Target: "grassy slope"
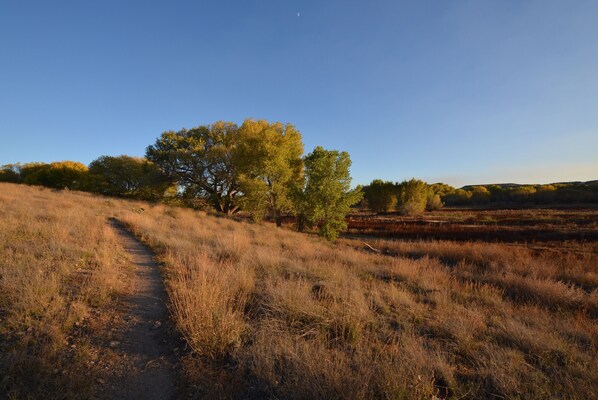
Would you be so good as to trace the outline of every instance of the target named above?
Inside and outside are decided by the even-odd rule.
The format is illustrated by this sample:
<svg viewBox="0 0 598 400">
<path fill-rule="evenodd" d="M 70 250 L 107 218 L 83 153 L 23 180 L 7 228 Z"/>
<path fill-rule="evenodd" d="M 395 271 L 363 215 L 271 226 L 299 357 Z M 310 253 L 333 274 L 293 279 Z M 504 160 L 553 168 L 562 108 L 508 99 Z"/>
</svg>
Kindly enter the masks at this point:
<svg viewBox="0 0 598 400">
<path fill-rule="evenodd" d="M 73 333 L 77 326 L 94 311 L 110 306 L 114 295 L 123 290 L 124 265 L 121 248 L 112 230 L 105 222 L 105 216 L 112 207 L 103 200 L 88 195 L 64 192 L 58 193 L 44 189 L 0 183 L 0 398 L 81 398 L 88 395 L 92 379 L 84 375 L 86 358 L 85 348 L 73 344 Z"/>
<path fill-rule="evenodd" d="M 242 223 L 200 215 L 189 211 L 156 207 L 142 214 L 126 216 L 126 221 L 160 253 L 166 269 L 173 313 L 185 337 L 202 358 L 189 368 L 196 371 L 199 380 L 208 376 L 206 388 L 217 378 L 220 387 L 237 388 L 238 392 L 227 395 L 243 397 L 249 393 L 267 394 L 280 398 L 429 398 L 433 395 L 472 398 L 596 398 L 597 358 L 598 265 L 595 252 L 579 256 L 556 252 L 538 255 L 529 250 L 510 246 L 443 242 L 389 243 L 404 248 L 395 257 L 364 253 L 355 242 L 348 241 L 332 245 L 315 238 L 259 224 Z"/>
<path fill-rule="evenodd" d="M 524 248 L 514 250 L 512 246 L 441 242 L 377 242 L 394 256 L 365 253 L 358 242 L 343 241 L 333 245 L 315 238 L 261 224 L 240 223 L 171 207 L 141 205 L 146 211 L 136 212 L 141 204 L 11 185 L 0 186 L 0 348 L 0 377 L 0 385 L 17 390 L 25 384 L 24 371 L 39 371 L 32 380 L 65 391 L 69 386 L 48 366 L 59 361 L 74 370 L 85 361 L 85 354 L 75 355 L 63 343 L 77 318 L 83 318 L 90 307 L 111 302 L 109 293 L 119 292 L 119 248 L 104 220 L 113 215 L 122 219 L 161 256 L 174 320 L 195 353 L 186 359 L 187 371 L 205 397 L 350 398 L 430 398 L 434 395 L 470 398 L 595 398 L 598 378 L 597 259 L 595 252 L 574 254 L 557 251 L 537 254 Z"/>
</svg>

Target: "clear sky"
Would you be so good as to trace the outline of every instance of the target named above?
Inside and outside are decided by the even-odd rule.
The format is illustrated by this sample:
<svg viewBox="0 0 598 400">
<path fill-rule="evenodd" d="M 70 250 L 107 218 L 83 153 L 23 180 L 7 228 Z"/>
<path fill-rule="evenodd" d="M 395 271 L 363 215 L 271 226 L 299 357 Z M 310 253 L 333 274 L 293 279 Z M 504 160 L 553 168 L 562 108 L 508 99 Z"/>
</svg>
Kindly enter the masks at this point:
<svg viewBox="0 0 598 400">
<path fill-rule="evenodd" d="M 557 181 L 598 179 L 598 0 L 495 0 L 441 1 L 358 0 L 121 1 L 0 0 L 0 163 L 73 159 L 87 163 L 101 155 L 142 155 L 162 132 L 224 120 L 240 123 L 250 117 L 293 123 L 303 134 L 307 152 L 317 146 L 348 151 L 353 161 L 352 174 L 356 183 L 367 183 L 375 178 L 398 181 L 414 177 L 457 185 L 497 182 L 538 183 Z"/>
</svg>

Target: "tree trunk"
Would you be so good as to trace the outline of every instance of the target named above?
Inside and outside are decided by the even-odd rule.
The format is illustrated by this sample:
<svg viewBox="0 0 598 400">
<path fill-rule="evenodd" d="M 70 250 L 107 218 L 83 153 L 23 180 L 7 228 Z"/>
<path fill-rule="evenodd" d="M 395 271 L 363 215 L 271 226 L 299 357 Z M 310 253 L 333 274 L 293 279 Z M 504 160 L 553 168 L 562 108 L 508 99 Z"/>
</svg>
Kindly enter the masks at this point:
<svg viewBox="0 0 598 400">
<path fill-rule="evenodd" d="M 275 211 L 275 218 L 277 228 L 282 226 L 282 219 L 280 213 L 281 212 Z"/>
<path fill-rule="evenodd" d="M 298 232 L 303 232 L 305 228 L 305 215 L 302 213 L 300 213 L 297 217 L 297 228 Z"/>
</svg>

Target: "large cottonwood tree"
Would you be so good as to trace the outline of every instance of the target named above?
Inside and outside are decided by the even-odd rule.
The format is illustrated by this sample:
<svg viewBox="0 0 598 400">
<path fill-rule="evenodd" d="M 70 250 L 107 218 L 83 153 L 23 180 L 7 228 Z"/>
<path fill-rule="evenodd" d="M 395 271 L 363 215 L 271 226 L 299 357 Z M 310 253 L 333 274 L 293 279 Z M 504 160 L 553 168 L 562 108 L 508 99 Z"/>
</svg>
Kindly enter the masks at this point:
<svg viewBox="0 0 598 400">
<path fill-rule="evenodd" d="M 292 125 L 278 122 L 270 123 L 265 120 L 259 120 L 247 119 L 239 129 L 239 140 L 236 153 L 235 162 L 238 168 L 240 187 L 243 194 L 243 208 L 250 212 L 255 219 L 261 219 L 266 213 L 273 216 L 278 226 L 281 226 L 281 218 L 284 213 L 292 212 L 294 208 L 292 193 L 302 183 L 303 171 L 303 144 L 300 132 Z"/>
<path fill-rule="evenodd" d="M 122 155 L 120 156 L 102 156 L 90 163 L 87 181 L 87 190 L 111 196 L 128 197 L 152 200 L 162 199 L 167 189 L 172 183 L 155 164 L 144 158 Z"/>
<path fill-rule="evenodd" d="M 364 187 L 364 196 L 368 206 L 372 210 L 378 212 L 386 212 L 394 210 L 397 204 L 399 192 L 398 186 L 394 183 L 389 181 L 384 181 L 379 179 L 375 179 L 368 185 Z"/>
<path fill-rule="evenodd" d="M 157 140 L 155 144 L 148 147 L 146 151 L 146 157 L 160 167 L 170 178 L 174 179 L 187 196 L 201 197 L 217 210 L 229 214 L 235 213 L 239 209 L 238 198 L 240 194 L 236 166 L 233 159 L 239 139 L 238 127 L 235 123 L 219 121 L 211 125 L 201 126 L 188 130 L 184 129 L 177 132 L 172 131 L 164 132 Z"/>
<path fill-rule="evenodd" d="M 345 219 L 352 205 L 356 204 L 363 198 L 363 193 L 358 189 L 351 190 L 351 180 L 350 171 L 351 161 L 348 153 L 334 150 L 326 150 L 319 146 L 304 158 L 305 168 L 305 186 L 300 197 L 299 207 L 300 211 L 300 228 L 303 220 L 310 226 L 319 226 L 320 235 L 330 240 L 334 240 L 340 231 L 345 230 L 347 226 Z"/>
</svg>

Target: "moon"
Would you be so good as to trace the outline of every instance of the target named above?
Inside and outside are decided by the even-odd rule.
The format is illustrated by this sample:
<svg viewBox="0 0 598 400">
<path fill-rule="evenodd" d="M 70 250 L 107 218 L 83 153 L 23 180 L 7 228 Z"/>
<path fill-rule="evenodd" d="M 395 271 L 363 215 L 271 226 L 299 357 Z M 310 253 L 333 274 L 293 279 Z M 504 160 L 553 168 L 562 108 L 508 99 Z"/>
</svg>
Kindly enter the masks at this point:
<svg viewBox="0 0 598 400">
<path fill-rule="evenodd" d="M 300 17 L 300 13 L 297 13 L 297 16 Z"/>
</svg>

